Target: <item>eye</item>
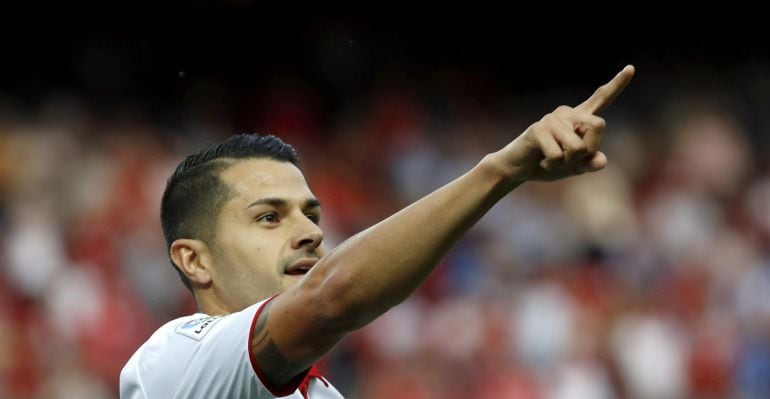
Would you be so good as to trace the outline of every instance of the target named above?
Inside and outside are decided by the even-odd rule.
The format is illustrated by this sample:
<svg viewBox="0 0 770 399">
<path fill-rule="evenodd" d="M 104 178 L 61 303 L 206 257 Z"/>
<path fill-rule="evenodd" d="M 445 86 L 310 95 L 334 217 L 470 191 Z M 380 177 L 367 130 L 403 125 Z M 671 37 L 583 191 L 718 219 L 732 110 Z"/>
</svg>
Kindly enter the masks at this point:
<svg viewBox="0 0 770 399">
<path fill-rule="evenodd" d="M 316 214 L 311 213 L 307 213 L 309 214 L 306 214 L 306 217 L 314 223 L 317 224 L 319 224 L 320 220 L 320 216 Z"/>
<path fill-rule="evenodd" d="M 278 222 L 278 216 L 275 212 L 271 212 L 269 213 L 263 214 L 256 218 L 257 222 L 276 223 Z"/>
</svg>

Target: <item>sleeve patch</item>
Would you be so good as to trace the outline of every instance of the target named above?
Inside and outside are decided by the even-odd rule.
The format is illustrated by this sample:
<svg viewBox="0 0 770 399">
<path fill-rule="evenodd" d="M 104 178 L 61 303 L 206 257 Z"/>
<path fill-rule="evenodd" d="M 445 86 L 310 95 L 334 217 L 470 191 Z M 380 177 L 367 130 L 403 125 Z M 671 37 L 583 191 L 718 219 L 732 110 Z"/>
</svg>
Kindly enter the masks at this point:
<svg viewBox="0 0 770 399">
<path fill-rule="evenodd" d="M 208 316 L 190 320 L 178 326 L 174 331 L 178 333 L 186 336 L 195 340 L 200 340 L 210 331 L 214 324 L 221 320 L 224 316 L 220 315 L 218 316 Z"/>
</svg>

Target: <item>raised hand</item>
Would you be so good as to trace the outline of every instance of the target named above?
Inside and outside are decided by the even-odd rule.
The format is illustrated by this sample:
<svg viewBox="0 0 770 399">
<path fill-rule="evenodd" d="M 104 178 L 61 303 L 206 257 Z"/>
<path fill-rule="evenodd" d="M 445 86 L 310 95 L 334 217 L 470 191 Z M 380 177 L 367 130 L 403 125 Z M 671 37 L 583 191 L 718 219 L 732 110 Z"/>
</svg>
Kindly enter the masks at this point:
<svg viewBox="0 0 770 399">
<path fill-rule="evenodd" d="M 537 122 L 528 127 L 521 135 L 501 150 L 492 155 L 499 158 L 505 168 L 509 171 L 512 181 L 521 182 L 529 180 L 548 181 L 599 170 L 607 165 L 607 157 L 599 151 L 605 127 L 605 120 L 597 115 L 611 104 L 629 83 L 635 72 L 634 66 L 628 65 L 606 84 L 601 86 L 587 99 L 576 107 L 560 106 Z"/>
</svg>

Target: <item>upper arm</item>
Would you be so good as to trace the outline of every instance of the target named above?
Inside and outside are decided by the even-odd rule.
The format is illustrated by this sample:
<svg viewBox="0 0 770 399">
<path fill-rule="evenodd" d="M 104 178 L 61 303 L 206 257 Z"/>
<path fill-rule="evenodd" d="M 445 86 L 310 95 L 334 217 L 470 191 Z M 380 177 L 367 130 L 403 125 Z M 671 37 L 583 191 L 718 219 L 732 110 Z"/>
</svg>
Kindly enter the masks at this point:
<svg viewBox="0 0 770 399">
<path fill-rule="evenodd" d="M 291 386 L 295 379 L 300 379 L 308 369 L 337 343 L 350 329 L 328 316 L 329 312 L 323 308 L 327 305 L 314 291 L 305 280 L 314 278 L 309 273 L 300 283 L 267 301 L 255 315 L 249 337 L 252 365 L 264 384 L 271 385 L 280 391 L 280 387 L 287 385 Z"/>
</svg>

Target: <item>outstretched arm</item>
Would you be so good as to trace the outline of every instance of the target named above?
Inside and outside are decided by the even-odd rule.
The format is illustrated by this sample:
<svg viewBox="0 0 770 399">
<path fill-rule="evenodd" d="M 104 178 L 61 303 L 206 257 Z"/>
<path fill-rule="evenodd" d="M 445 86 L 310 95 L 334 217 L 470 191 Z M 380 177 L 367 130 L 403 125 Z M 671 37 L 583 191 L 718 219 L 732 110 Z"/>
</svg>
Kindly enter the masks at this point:
<svg viewBox="0 0 770 399">
<path fill-rule="evenodd" d="M 606 122 L 597 115 L 612 103 L 630 81 L 634 73 L 633 66 L 627 66 L 609 82 L 601 87 L 588 99 L 576 107 L 561 106 L 530 126 L 518 137 L 499 151 L 489 154 L 467 173 L 388 218 L 347 240 L 321 259 L 299 283 L 274 299 L 261 313 L 255 325 L 252 346 L 255 357 L 265 375 L 274 385 L 282 385 L 307 368 L 349 332 L 365 325 L 407 297 L 421 284 L 456 241 L 500 199 L 523 182 L 530 180 L 550 181 L 601 169 L 607 164 L 606 156 L 599 151 Z"/>
</svg>

